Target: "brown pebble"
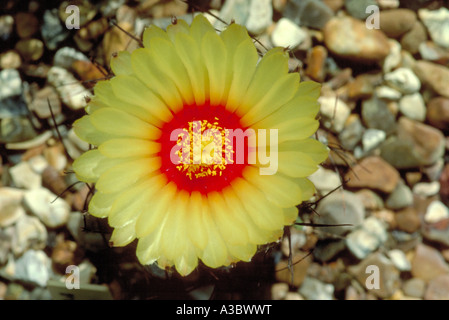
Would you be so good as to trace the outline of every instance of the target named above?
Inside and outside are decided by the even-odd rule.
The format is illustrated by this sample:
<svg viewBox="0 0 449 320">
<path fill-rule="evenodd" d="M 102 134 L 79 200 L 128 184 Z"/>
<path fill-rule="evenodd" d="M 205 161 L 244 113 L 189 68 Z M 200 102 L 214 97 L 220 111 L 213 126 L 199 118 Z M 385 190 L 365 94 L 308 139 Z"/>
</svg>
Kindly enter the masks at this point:
<svg viewBox="0 0 449 320">
<path fill-rule="evenodd" d="M 47 167 L 42 173 L 42 185 L 47 188 L 55 194 L 58 195 L 62 195 L 65 190 L 66 190 L 67 186 L 67 185 L 64 179 L 61 175 L 55 168 L 51 166 L 47 166 Z"/>
<path fill-rule="evenodd" d="M 421 223 L 420 219 L 416 211 L 413 207 L 409 207 L 398 211 L 395 215 L 395 219 L 397 227 L 397 229 L 410 233 L 414 233 L 414 232 L 419 230 Z"/>
<path fill-rule="evenodd" d="M 417 20 L 417 16 L 415 12 L 409 9 L 394 9 L 388 10 L 381 11 L 379 16 L 380 24 L 380 28 L 388 37 L 395 38 L 399 37 L 408 31 L 411 30 Z"/>
<path fill-rule="evenodd" d="M 306 70 L 306 74 L 312 79 L 316 81 L 320 82 L 324 81 L 326 74 L 326 70 L 325 65 L 327 57 L 327 51 L 325 47 L 321 46 L 315 46 L 309 51 L 307 59 L 308 63 Z"/>
<path fill-rule="evenodd" d="M 275 268 L 275 276 L 277 281 L 286 283 L 291 284 L 296 287 L 300 286 L 304 280 L 307 274 L 307 271 L 312 260 L 311 255 L 307 256 L 307 253 L 301 252 L 293 256 L 292 264 L 294 264 L 290 270 L 288 267 L 288 260 L 283 260 L 278 263 Z M 293 279 L 291 278 L 293 274 Z"/>
<path fill-rule="evenodd" d="M 411 272 L 414 277 L 420 278 L 426 281 L 429 281 L 443 274 L 449 274 L 449 266 L 444 260 L 440 252 L 436 249 L 427 245 L 419 244 L 416 248 L 414 256 L 411 263 L 412 267 Z"/>
<path fill-rule="evenodd" d="M 72 265 L 78 265 L 82 260 L 84 255 L 81 249 L 76 242 L 68 240 L 64 240 L 57 243 L 53 250 L 51 255 L 52 263 L 54 270 L 62 274 L 66 274 L 65 273 L 67 266 Z"/>
<path fill-rule="evenodd" d="M 416 21 L 414 25 L 411 30 L 410 30 L 403 35 L 400 41 L 401 45 L 404 50 L 406 50 L 412 54 L 415 54 L 419 52 L 419 45 L 423 42 L 427 40 L 427 31 L 425 27 L 420 21 Z"/>
<path fill-rule="evenodd" d="M 444 130 L 449 131 L 449 98 L 437 97 L 430 100 L 427 106 L 427 119 L 430 124 L 435 127 Z"/>
<path fill-rule="evenodd" d="M 392 166 L 380 157 L 376 156 L 371 156 L 366 158 L 365 158 L 356 165 L 345 175 L 345 179 L 347 181 L 347 186 L 353 188 L 368 188 L 377 190 L 386 193 L 391 193 L 395 188 L 399 181 L 399 172 Z"/>
<path fill-rule="evenodd" d="M 24 12 L 20 12 L 16 14 L 15 19 L 16 27 L 16 31 L 19 37 L 23 39 L 28 38 L 34 35 L 39 29 L 39 22 L 35 15 L 31 13 Z"/>
</svg>

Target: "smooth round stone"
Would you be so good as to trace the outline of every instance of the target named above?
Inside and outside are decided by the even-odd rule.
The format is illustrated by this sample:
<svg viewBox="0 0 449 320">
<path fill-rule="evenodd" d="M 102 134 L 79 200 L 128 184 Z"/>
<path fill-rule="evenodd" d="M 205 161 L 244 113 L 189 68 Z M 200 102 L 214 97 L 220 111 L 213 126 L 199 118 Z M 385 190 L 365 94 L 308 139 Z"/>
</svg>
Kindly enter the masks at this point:
<svg viewBox="0 0 449 320">
<path fill-rule="evenodd" d="M 380 24 L 380 28 L 388 37 L 395 38 L 399 37 L 408 31 L 411 30 L 417 20 L 417 15 L 413 10 L 400 8 L 402 9 L 396 9 L 381 11 L 379 16 Z"/>
<path fill-rule="evenodd" d="M 47 226 L 51 228 L 55 228 L 63 226 L 66 224 L 69 218 L 70 211 L 70 207 L 66 201 L 62 198 L 59 198 L 46 188 L 40 188 L 32 190 L 26 192 L 24 198 L 24 202 L 28 209 L 36 216 Z"/>
<path fill-rule="evenodd" d="M 20 54 L 25 61 L 36 61 L 40 59 L 43 55 L 44 51 L 44 45 L 42 41 L 38 39 L 23 39 L 16 43 L 15 49 L 20 53 Z"/>
<path fill-rule="evenodd" d="M 347 17 L 332 18 L 325 26 L 323 30 L 325 45 L 331 52 L 340 57 L 366 63 L 380 62 L 388 56 L 390 49 L 388 38 L 381 31 L 374 29 L 371 30 L 367 29 L 365 23 L 359 20 L 347 16 Z"/>
<path fill-rule="evenodd" d="M 444 97 L 449 98 L 449 90 L 446 89 L 449 87 L 449 70 L 448 68 L 438 64 L 423 60 L 420 60 L 415 63 L 413 70 L 419 78 L 424 85 L 431 89 L 438 94 Z"/>
<path fill-rule="evenodd" d="M 449 218 L 449 208 L 444 205 L 441 201 L 436 200 L 432 202 L 431 202 L 427 208 L 426 212 L 424 216 L 424 221 L 428 223 L 436 223 L 442 220 L 447 219 Z"/>
<path fill-rule="evenodd" d="M 419 92 L 417 92 L 412 94 L 403 96 L 399 103 L 399 109 L 402 114 L 410 119 L 420 121 L 424 121 L 426 117 L 426 108 L 424 100 Z"/>
</svg>

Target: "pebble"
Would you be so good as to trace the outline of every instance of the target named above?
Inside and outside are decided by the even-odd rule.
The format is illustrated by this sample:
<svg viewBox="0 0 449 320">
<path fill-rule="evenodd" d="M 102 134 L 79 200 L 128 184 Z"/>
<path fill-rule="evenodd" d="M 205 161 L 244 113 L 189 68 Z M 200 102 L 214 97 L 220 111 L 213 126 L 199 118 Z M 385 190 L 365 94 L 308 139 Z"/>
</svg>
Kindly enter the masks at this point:
<svg viewBox="0 0 449 320">
<path fill-rule="evenodd" d="M 346 247 L 346 245 L 345 240 L 333 240 L 327 239 L 323 241 L 319 241 L 315 246 L 313 250 L 313 255 L 315 259 L 321 262 L 325 262 L 330 261 L 330 260 L 335 258 L 336 255 L 343 251 Z"/>
<path fill-rule="evenodd" d="M 229 0 L 225 1 L 220 11 L 220 19 L 228 23 L 232 20 L 241 25 L 244 25 L 248 17 L 249 13 L 250 1 L 244 0 Z M 214 25 L 221 31 L 225 26 L 219 21 Z"/>
<path fill-rule="evenodd" d="M 382 79 L 381 74 L 377 73 L 372 74 L 366 73 L 367 74 L 362 74 L 358 76 L 351 82 L 347 86 L 348 93 L 348 98 L 352 100 L 367 99 L 371 97 L 374 91 L 374 87 L 380 84 Z"/>
<path fill-rule="evenodd" d="M 16 32 L 19 37 L 23 39 L 32 37 L 39 29 L 39 22 L 35 14 L 27 12 L 20 12 L 16 14 L 15 19 Z"/>
<path fill-rule="evenodd" d="M 14 234 L 14 229 L 15 228 L 12 227 L 8 228 L 0 228 L 0 265 L 2 265 L 6 264 L 9 258 L 10 254 L 12 240 L 15 235 Z M 1 295 L 0 298 L 1 300 Z"/>
<path fill-rule="evenodd" d="M 15 187 L 28 189 L 28 190 L 40 188 L 42 181 L 41 175 L 33 171 L 29 163 L 25 161 L 23 161 L 10 168 L 9 172 Z"/>
<path fill-rule="evenodd" d="M 364 20 L 371 14 L 366 12 L 368 7 L 370 6 L 377 5 L 377 4 L 376 0 L 345 0 L 345 7 L 347 12 L 353 17 L 362 20 Z"/>
<path fill-rule="evenodd" d="M 436 249 L 432 247 L 428 246 L 424 244 L 419 244 L 415 250 L 415 254 L 411 262 L 412 266 L 411 272 L 414 277 L 422 279 L 427 282 L 439 276 L 440 275 L 449 273 L 449 266 L 444 260 L 440 252 Z"/>
<path fill-rule="evenodd" d="M 320 82 L 324 82 L 326 75 L 326 62 L 328 53 L 325 47 L 319 45 L 314 47 L 308 51 L 307 63 L 307 67 L 305 71 L 308 76 L 313 80 Z"/>
<path fill-rule="evenodd" d="M 70 30 L 63 26 L 58 15 L 58 10 L 59 9 L 55 8 L 50 10 L 46 10 L 43 15 L 43 23 L 41 29 L 42 38 L 46 46 L 50 50 L 56 50 L 60 43 L 61 43 L 68 38 L 70 34 Z"/>
<path fill-rule="evenodd" d="M 441 9 L 436 10 L 420 9 L 418 12 L 419 17 L 426 27 L 433 41 L 440 46 L 445 48 L 449 48 L 449 10 L 444 7 L 439 8 Z"/>
<path fill-rule="evenodd" d="M 9 50 L 0 54 L 0 69 L 17 69 L 21 66 L 22 62 L 21 58 L 17 51 L 13 50 Z"/>
<path fill-rule="evenodd" d="M 426 119 L 426 108 L 424 100 L 419 92 L 407 95 L 404 95 L 399 102 L 399 109 L 402 114 L 410 119 L 422 122 Z"/>
<path fill-rule="evenodd" d="M 307 276 L 298 291 L 306 300 L 334 300 L 334 286 L 331 284 L 327 284 L 316 279 Z"/>
<path fill-rule="evenodd" d="M 302 284 L 307 274 L 307 271 L 312 260 L 312 258 L 310 255 L 306 257 L 307 254 L 303 252 L 293 254 L 292 261 L 293 264 L 290 270 L 288 267 L 288 260 L 282 260 L 276 264 L 275 275 L 277 281 L 289 284 L 298 287 Z"/>
<path fill-rule="evenodd" d="M 380 28 L 388 37 L 393 38 L 398 38 L 404 34 L 408 31 L 412 29 L 417 20 L 417 15 L 413 10 L 400 8 L 402 9 L 396 9 L 381 11 L 379 17 L 379 23 Z"/>
<path fill-rule="evenodd" d="M 396 187 L 399 181 L 399 175 L 398 171 L 379 156 L 370 156 L 363 159 L 350 170 L 345 176 L 345 181 L 348 181 L 347 186 L 351 188 L 368 188 L 380 191 L 384 193 L 391 193 Z"/>
<path fill-rule="evenodd" d="M 418 159 L 419 165 L 428 166 L 435 163 L 444 155 L 445 145 L 444 136 L 441 131 L 426 124 L 413 120 L 409 119 L 406 117 L 401 117 L 398 122 L 397 133 L 398 138 L 402 141 L 408 143 L 413 146 L 413 150 Z"/>
<path fill-rule="evenodd" d="M 395 210 L 402 209 L 409 206 L 412 206 L 414 201 L 413 196 L 412 190 L 402 181 L 400 181 L 397 185 L 395 189 L 393 191 L 388 197 L 385 202 L 386 207 Z"/>
<path fill-rule="evenodd" d="M 415 54 L 419 52 L 419 48 L 421 43 L 425 42 L 427 39 L 427 32 L 425 26 L 420 21 L 416 21 L 412 28 L 401 37 L 400 42 L 403 49 L 406 50 L 412 54 Z"/>
<path fill-rule="evenodd" d="M 319 166 L 318 170 L 309 177 L 307 178 L 313 182 L 315 186 L 321 193 L 326 194 L 331 191 L 339 187 L 342 183 L 341 179 L 339 174 L 333 170 L 323 168 L 322 166 Z"/>
<path fill-rule="evenodd" d="M 438 181 L 442 173 L 444 166 L 444 160 L 443 158 L 439 158 L 436 163 L 430 166 L 423 168 L 423 172 L 427 177 L 429 180 L 430 181 Z"/>
<path fill-rule="evenodd" d="M 274 300 L 284 300 L 289 292 L 289 285 L 286 283 L 274 283 L 271 287 L 271 298 Z"/>
<path fill-rule="evenodd" d="M 427 208 L 426 212 L 424 216 L 424 221 L 427 223 L 431 224 L 439 222 L 442 220 L 449 219 L 449 208 L 444 205 L 441 201 L 437 200 L 434 200 L 436 201 L 431 202 Z"/>
<path fill-rule="evenodd" d="M 444 167 L 440 177 L 439 184 L 440 182 L 440 190 L 439 190 L 441 201 L 447 206 L 449 206 L 449 164 L 446 164 Z"/>
<path fill-rule="evenodd" d="M 284 47 L 285 48 L 287 47 L 291 49 L 295 49 L 299 45 L 307 38 L 307 33 L 297 25 L 287 18 L 281 18 L 277 23 L 271 35 L 271 40 L 274 46 Z"/>
<path fill-rule="evenodd" d="M 14 18 L 10 15 L 4 15 L 0 16 L 0 39 L 4 41 L 6 41 L 10 38 L 13 33 L 14 25 Z"/>
<path fill-rule="evenodd" d="M 438 94 L 444 97 L 449 98 L 449 92 L 447 89 L 449 86 L 449 69 L 441 65 L 436 64 L 428 61 L 420 60 L 415 63 L 414 71 L 419 78 L 423 84 L 427 86 Z"/>
<path fill-rule="evenodd" d="M 17 96 L 22 94 L 22 81 L 20 75 L 18 71 L 14 69 L 5 69 L 0 72 L 0 100 L 3 100 L 7 98 Z M 5 115 L 4 111 L 0 111 L 0 115 Z M 11 115 L 18 115 L 16 112 Z M 19 113 L 22 114 L 22 112 Z"/>
<path fill-rule="evenodd" d="M 309 0 L 293 0 L 288 3 L 284 12 L 285 17 L 289 18 L 297 24 L 302 26 L 309 27 L 315 29 L 323 29 L 327 22 L 334 16 L 334 12 L 325 4 L 321 1 Z"/>
<path fill-rule="evenodd" d="M 21 218 L 24 214 L 23 208 L 21 207 L 21 203 L 24 194 L 22 190 L 16 188 L 4 187 L 0 187 L 0 213 L 1 211 L 0 220 L 0 227 L 7 227 L 13 224 Z"/>
<path fill-rule="evenodd" d="M 363 134 L 362 140 L 363 150 L 366 153 L 376 148 L 385 140 L 386 136 L 386 135 L 385 131 L 377 129 L 367 129 Z"/>
<path fill-rule="evenodd" d="M 400 65 L 402 61 L 402 48 L 401 44 L 397 41 L 393 39 L 389 39 L 390 51 L 388 55 L 384 60 L 382 64 L 382 69 L 384 73 L 389 73 Z"/>
<path fill-rule="evenodd" d="M 400 1 L 398 0 L 377 0 L 377 3 L 381 9 L 395 9 L 399 7 L 400 5 Z"/>
<path fill-rule="evenodd" d="M 70 265 L 79 265 L 82 260 L 84 255 L 82 251 L 76 242 L 68 240 L 63 240 L 58 242 L 54 248 L 51 255 L 52 265 L 54 269 L 61 274 L 65 274 L 66 268 Z"/>
<path fill-rule="evenodd" d="M 54 66 L 50 68 L 48 75 L 48 79 L 49 83 L 55 87 L 59 94 L 61 99 L 67 106 L 73 110 L 78 110 L 83 108 L 87 105 L 85 97 L 91 97 L 92 95 L 88 90 L 81 85 L 78 81 L 70 72 L 65 69 L 58 67 Z"/>
<path fill-rule="evenodd" d="M 42 175 L 45 169 L 48 165 L 48 163 L 44 156 L 40 154 L 33 156 L 27 160 L 32 170 L 37 173 Z"/>
<path fill-rule="evenodd" d="M 33 283 L 38 285 L 42 287 L 45 287 L 52 273 L 51 268 L 51 263 L 50 258 L 46 255 L 44 251 L 40 250 L 27 250 L 21 257 L 14 261 L 14 273 L 9 276 L 15 280 L 20 280 L 29 283 Z"/>
<path fill-rule="evenodd" d="M 403 282 L 402 288 L 404 292 L 407 296 L 418 298 L 423 298 L 426 288 L 426 282 L 423 280 L 419 278 L 412 278 L 407 280 Z"/>
<path fill-rule="evenodd" d="M 25 214 L 21 219 L 18 220 L 14 226 L 14 231 L 12 239 L 11 248 L 13 255 L 17 257 L 21 255 L 29 249 L 42 250 L 46 247 L 48 236 L 47 230 L 37 217 L 30 216 Z"/>
<path fill-rule="evenodd" d="M 24 198 L 24 204 L 31 213 L 36 216 L 49 228 L 57 228 L 66 225 L 70 214 L 70 207 L 64 199 L 58 197 L 46 188 L 37 188 L 37 189 L 26 191 Z"/>
<path fill-rule="evenodd" d="M 344 191 L 336 191 L 322 199 L 319 203 L 316 209 L 319 215 L 313 215 L 313 222 L 317 224 L 349 224 L 352 226 L 344 226 L 326 227 L 319 236 L 322 238 L 331 238 L 334 236 L 341 236 L 354 229 L 363 222 L 365 215 L 363 204 L 358 196 L 351 192 L 342 190 Z"/>
<path fill-rule="evenodd" d="M 429 283 L 426 291 L 424 297 L 425 300 L 449 300 L 449 274 L 445 274 L 437 277 L 429 281 Z"/>
<path fill-rule="evenodd" d="M 346 237 L 346 245 L 350 252 L 356 257 L 361 260 L 365 258 L 370 254 L 376 250 L 381 245 L 386 242 L 387 238 L 386 224 L 380 220 L 374 217 L 370 216 L 363 221 L 361 225 L 357 227 L 354 231 L 350 232 Z"/>
<path fill-rule="evenodd" d="M 428 102 L 427 107 L 427 120 L 429 124 L 436 128 L 448 131 L 449 125 L 449 98 L 439 97 L 435 97 Z"/>
<path fill-rule="evenodd" d="M 63 68 L 69 70 L 71 69 L 74 62 L 77 61 L 90 61 L 88 57 L 86 55 L 79 51 L 71 47 L 62 47 L 56 51 L 54 56 L 53 59 L 53 66 L 55 66 Z"/>
<path fill-rule="evenodd" d="M 55 88 L 51 86 L 45 86 L 45 87 L 36 92 L 33 96 L 33 98 L 29 106 L 30 111 L 35 112 L 37 116 L 41 119 L 47 119 L 51 118 L 52 111 L 54 115 L 58 115 L 62 112 L 61 106 L 61 102 L 58 94 Z"/>
<path fill-rule="evenodd" d="M 350 17 L 340 17 L 336 18 L 332 18 L 325 26 L 323 30 L 324 36 L 324 42 L 329 50 L 338 56 L 356 61 L 370 63 L 383 61 L 388 56 L 390 49 L 388 38 L 380 31 L 375 29 L 371 30 L 367 29 L 363 22 Z"/>
<path fill-rule="evenodd" d="M 273 22 L 273 13 L 272 0 L 251 0 L 249 7 L 249 15 L 245 25 L 248 31 L 253 34 L 259 34 L 266 30 Z"/>
<path fill-rule="evenodd" d="M 439 193 L 440 189 L 440 184 L 437 180 L 432 182 L 420 182 L 414 185 L 413 189 L 413 193 L 422 197 L 430 197 L 435 195 Z"/>
<path fill-rule="evenodd" d="M 361 113 L 363 122 L 367 128 L 383 130 L 388 135 L 394 132 L 396 128 L 396 117 L 389 107 L 386 101 L 385 101 L 374 96 L 370 99 L 362 101 Z"/>
<path fill-rule="evenodd" d="M 345 123 L 351 112 L 349 106 L 342 100 L 335 96 L 321 96 L 317 101 L 321 104 L 320 111 L 322 117 L 323 125 L 327 128 L 333 131 L 338 133 L 342 131 L 344 127 Z"/>
<path fill-rule="evenodd" d="M 48 189 L 55 194 L 58 195 L 62 196 L 63 194 L 66 190 L 68 186 L 60 172 L 60 171 L 56 170 L 53 166 L 49 165 L 45 158 L 44 159 L 46 165 L 43 171 L 41 172 L 42 176 L 42 186 Z"/>
<path fill-rule="evenodd" d="M 362 123 L 358 114 L 351 114 L 346 121 L 343 129 L 338 136 L 342 146 L 347 150 L 353 150 L 362 139 L 363 133 L 364 128 Z"/>
<path fill-rule="evenodd" d="M 381 209 L 385 206 L 384 205 L 382 198 L 375 192 L 369 189 L 362 189 L 356 192 L 357 196 L 358 195 L 362 202 L 366 210 L 372 211 Z"/>
<path fill-rule="evenodd" d="M 449 60 L 449 49 L 444 49 L 436 45 L 434 42 L 430 41 L 425 41 L 420 44 L 419 49 L 419 53 L 421 56 L 423 60 L 427 60 L 438 64 L 445 65 Z"/>
<path fill-rule="evenodd" d="M 416 211 L 417 210 L 412 207 L 407 207 L 403 209 L 396 212 L 395 216 L 395 220 L 397 225 L 397 229 L 411 234 L 419 230 L 419 229 L 421 225 L 421 221 Z"/>
<path fill-rule="evenodd" d="M 344 0 L 322 0 L 323 4 L 324 3 L 336 13 L 337 12 L 341 9 L 343 8 L 344 4 Z"/>
<path fill-rule="evenodd" d="M 411 94 L 419 91 L 421 87 L 421 83 L 419 79 L 412 70 L 405 68 L 399 68 L 389 73 L 385 74 L 384 78 L 387 84 L 393 88 L 396 89 L 405 94 Z"/>
<path fill-rule="evenodd" d="M 409 271 L 411 270 L 411 264 L 409 260 L 407 258 L 405 253 L 401 250 L 397 249 L 394 249 L 387 252 L 387 255 L 389 258 L 393 263 L 398 270 L 402 272 Z"/>
<path fill-rule="evenodd" d="M 349 273 L 354 276 L 357 280 L 368 292 L 381 299 L 386 299 L 392 296 L 400 286 L 400 273 L 391 261 L 383 254 L 379 252 L 374 252 L 366 258 L 362 260 L 359 264 L 348 267 Z M 374 288 L 370 289 L 366 288 L 366 285 L 369 280 L 370 272 L 367 273 L 367 267 L 371 265 L 379 267 L 379 289 Z"/>
</svg>

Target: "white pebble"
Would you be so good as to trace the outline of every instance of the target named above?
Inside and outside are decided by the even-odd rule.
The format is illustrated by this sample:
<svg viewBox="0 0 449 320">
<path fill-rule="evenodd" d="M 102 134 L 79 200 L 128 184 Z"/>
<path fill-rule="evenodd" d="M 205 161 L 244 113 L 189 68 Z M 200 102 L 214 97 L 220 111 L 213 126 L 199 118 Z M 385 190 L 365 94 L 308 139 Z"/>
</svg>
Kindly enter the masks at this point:
<svg viewBox="0 0 449 320">
<path fill-rule="evenodd" d="M 293 49 L 302 43 L 307 37 L 307 33 L 297 25 L 293 22 L 287 18 L 281 18 L 277 23 L 275 28 L 271 36 L 271 41 L 275 47 L 288 47 L 291 49 Z"/>
<path fill-rule="evenodd" d="M 405 94 L 410 94 L 419 91 L 421 87 L 421 83 L 417 76 L 410 69 L 406 68 L 398 68 L 392 72 L 385 74 L 384 78 L 388 85 L 396 89 Z"/>
<path fill-rule="evenodd" d="M 420 93 L 416 91 L 416 93 L 408 95 L 402 97 L 399 103 L 399 109 L 401 113 L 410 119 L 420 121 L 424 121 L 426 117 L 426 108 L 425 103 Z"/>
<path fill-rule="evenodd" d="M 449 9 L 442 7 L 438 10 L 419 9 L 418 13 L 419 17 L 423 22 L 427 28 L 430 35 L 433 41 L 438 45 L 445 48 L 449 48 Z"/>
<path fill-rule="evenodd" d="M 440 184 L 438 181 L 434 181 L 429 183 L 425 182 L 420 182 L 416 184 L 413 188 L 413 193 L 420 196 L 425 197 L 429 197 L 435 195 L 439 192 L 440 188 Z"/>
<path fill-rule="evenodd" d="M 437 200 L 436 200 L 429 204 L 425 214 L 424 219 L 427 223 L 435 223 L 441 221 L 441 220 L 449 218 L 449 208 L 444 205 L 441 201 Z"/>
<path fill-rule="evenodd" d="M 321 114 L 323 117 L 323 123 L 325 127 L 332 130 L 337 133 L 342 131 L 344 127 L 345 123 L 351 112 L 350 108 L 349 108 L 345 102 L 339 99 L 334 96 L 321 96 L 318 100 L 321 105 L 320 110 Z"/>
<path fill-rule="evenodd" d="M 273 11 L 272 4 L 272 0 L 252 0 L 250 4 L 248 20 L 246 22 L 246 26 L 249 32 L 255 34 L 259 34 L 266 30 L 272 23 Z"/>
<path fill-rule="evenodd" d="M 28 162 L 23 161 L 18 164 L 10 168 L 10 174 L 15 187 L 29 189 L 35 189 L 41 187 L 42 181 L 41 175 L 37 173 L 33 170 Z"/>
</svg>

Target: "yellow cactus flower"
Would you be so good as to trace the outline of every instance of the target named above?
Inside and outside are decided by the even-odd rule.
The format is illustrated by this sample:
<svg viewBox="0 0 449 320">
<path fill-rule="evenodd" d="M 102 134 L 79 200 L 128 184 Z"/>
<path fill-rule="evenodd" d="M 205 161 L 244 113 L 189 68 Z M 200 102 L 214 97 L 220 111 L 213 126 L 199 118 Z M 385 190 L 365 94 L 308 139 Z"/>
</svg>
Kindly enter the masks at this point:
<svg viewBox="0 0 449 320">
<path fill-rule="evenodd" d="M 110 62 L 115 77 L 97 83 L 85 116 L 74 123 L 75 132 L 80 138 L 96 147 L 75 160 L 73 168 L 79 180 L 95 184 L 96 191 L 89 204 L 89 213 L 100 218 L 107 218 L 110 226 L 114 228 L 110 241 L 115 246 L 125 246 L 138 238 L 136 255 L 142 264 L 156 263 L 161 269 L 174 266 L 180 275 L 188 275 L 197 267 L 200 259 L 207 267 L 216 268 L 240 261 L 250 261 L 259 246 L 275 241 L 282 236 L 284 226 L 292 224 L 298 216 L 297 205 L 311 197 L 315 190 L 308 178 L 327 157 L 327 148 L 312 137 L 319 125 L 315 117 L 319 109 L 318 98 L 321 89 L 316 82 L 300 82 L 299 74 L 288 72 L 288 56 L 283 48 L 271 49 L 260 59 L 253 41 L 243 26 L 232 24 L 219 34 L 202 14 L 198 14 L 190 26 L 184 20 L 177 20 L 165 30 L 152 25 L 143 32 L 143 47 L 131 52 L 121 52 Z"/>
</svg>

